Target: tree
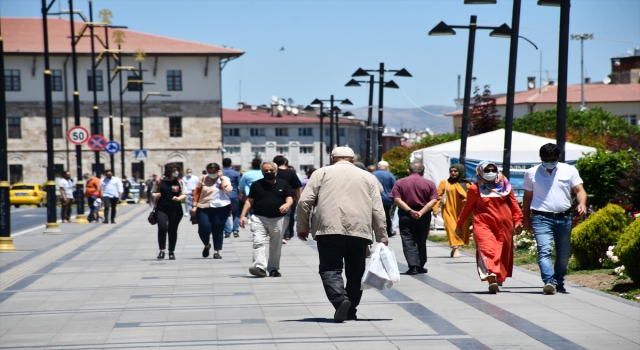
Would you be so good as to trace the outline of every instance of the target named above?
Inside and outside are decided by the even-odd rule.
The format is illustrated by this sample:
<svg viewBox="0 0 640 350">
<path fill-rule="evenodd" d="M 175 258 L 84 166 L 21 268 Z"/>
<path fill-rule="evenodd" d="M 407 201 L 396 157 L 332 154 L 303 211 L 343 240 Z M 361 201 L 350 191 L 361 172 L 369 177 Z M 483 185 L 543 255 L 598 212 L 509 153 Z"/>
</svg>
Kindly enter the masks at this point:
<svg viewBox="0 0 640 350">
<path fill-rule="evenodd" d="M 485 85 L 481 96 L 479 93 L 480 91 L 479 85 L 474 85 L 474 103 L 471 105 L 469 114 L 471 130 L 470 135 L 476 135 L 492 131 L 497 129 L 500 123 L 500 116 L 498 113 L 496 106 L 496 99 L 491 96 L 490 85 Z"/>
<path fill-rule="evenodd" d="M 596 153 L 592 153 L 576 161 L 576 166 L 584 183 L 582 183 L 588 195 L 588 203 L 598 208 L 602 208 L 609 203 L 619 203 L 623 204 L 632 198 L 634 189 L 630 188 L 624 189 L 628 195 L 621 193 L 621 182 L 626 178 L 633 179 L 632 173 L 634 166 L 633 158 L 629 151 L 614 152 L 598 149 Z M 628 186 L 633 186 L 633 183 L 629 183 Z M 635 192 L 638 191 L 636 187 Z"/>
<path fill-rule="evenodd" d="M 417 143 L 409 147 L 397 146 L 385 153 L 383 155 L 384 160 L 388 162 L 390 166 L 390 172 L 398 179 L 408 176 L 407 170 L 409 166 L 411 153 L 420 149 L 455 140 L 460 139 L 460 134 L 441 134 L 439 135 L 430 135 L 423 138 Z"/>
</svg>

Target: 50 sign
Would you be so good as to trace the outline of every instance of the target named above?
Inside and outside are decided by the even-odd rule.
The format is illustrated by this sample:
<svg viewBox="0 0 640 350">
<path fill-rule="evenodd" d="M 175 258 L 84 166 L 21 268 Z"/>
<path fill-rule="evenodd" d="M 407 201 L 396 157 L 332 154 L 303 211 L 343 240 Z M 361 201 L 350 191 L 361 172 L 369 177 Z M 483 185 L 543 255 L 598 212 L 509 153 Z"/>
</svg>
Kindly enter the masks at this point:
<svg viewBox="0 0 640 350">
<path fill-rule="evenodd" d="M 83 127 L 79 126 L 74 126 L 73 128 L 69 129 L 67 133 L 67 137 L 68 141 L 76 145 L 80 145 L 86 142 L 88 142 L 87 141 L 89 137 L 89 133 L 87 129 Z"/>
</svg>

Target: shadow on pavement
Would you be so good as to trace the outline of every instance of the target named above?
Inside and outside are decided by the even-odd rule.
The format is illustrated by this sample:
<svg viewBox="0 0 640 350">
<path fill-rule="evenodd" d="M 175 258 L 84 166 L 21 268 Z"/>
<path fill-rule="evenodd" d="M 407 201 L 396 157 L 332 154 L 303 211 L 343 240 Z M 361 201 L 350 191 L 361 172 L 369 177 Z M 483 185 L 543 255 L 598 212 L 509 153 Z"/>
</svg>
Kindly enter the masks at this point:
<svg viewBox="0 0 640 350">
<path fill-rule="evenodd" d="M 303 322 L 324 323 L 336 323 L 333 318 L 303 318 L 305 319 L 287 320 L 283 320 L 279 322 Z M 354 321 L 366 321 L 370 322 L 385 321 L 392 321 L 392 319 L 370 319 L 358 318 L 358 319 Z M 345 322 L 349 322 L 351 321 L 347 321 Z"/>
</svg>

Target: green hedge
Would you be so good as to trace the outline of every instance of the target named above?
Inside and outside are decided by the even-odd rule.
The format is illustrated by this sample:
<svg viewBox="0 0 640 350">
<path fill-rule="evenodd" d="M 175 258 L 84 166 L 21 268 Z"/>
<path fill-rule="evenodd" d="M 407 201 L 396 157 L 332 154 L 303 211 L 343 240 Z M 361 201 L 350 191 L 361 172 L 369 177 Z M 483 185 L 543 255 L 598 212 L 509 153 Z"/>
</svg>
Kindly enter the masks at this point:
<svg viewBox="0 0 640 350">
<path fill-rule="evenodd" d="M 614 251 L 619 258 L 621 263 L 625 266 L 625 271 L 627 275 L 637 283 L 640 283 L 640 218 L 637 218 L 624 230 L 620 238 Z"/>
<path fill-rule="evenodd" d="M 609 246 L 616 245 L 623 231 L 628 224 L 629 219 L 626 215 L 624 209 L 616 205 L 610 204 L 590 216 L 583 222 L 577 225 L 572 231 L 571 237 L 572 251 L 581 268 L 585 269 L 600 268 L 604 259 L 607 259 L 606 252 Z"/>
</svg>

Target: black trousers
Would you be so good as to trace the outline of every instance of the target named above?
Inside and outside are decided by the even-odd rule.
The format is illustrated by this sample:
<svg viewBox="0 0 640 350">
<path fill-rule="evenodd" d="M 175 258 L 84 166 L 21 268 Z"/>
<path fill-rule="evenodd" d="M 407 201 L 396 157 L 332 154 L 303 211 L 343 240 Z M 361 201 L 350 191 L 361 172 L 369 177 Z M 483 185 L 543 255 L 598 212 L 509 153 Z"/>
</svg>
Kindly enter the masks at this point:
<svg viewBox="0 0 640 350">
<path fill-rule="evenodd" d="M 105 222 L 109 222 L 109 213 L 111 209 L 111 216 L 110 216 L 112 223 L 115 219 L 116 215 L 116 208 L 119 198 L 117 197 L 103 197 L 104 209 L 104 220 Z"/>
<path fill-rule="evenodd" d="M 387 205 L 383 204 L 383 207 L 385 212 L 387 231 L 388 237 L 392 237 L 394 235 L 392 226 L 391 213 L 391 212 L 393 205 Z"/>
<path fill-rule="evenodd" d="M 87 198 L 87 205 L 89 209 L 89 213 L 87 218 L 90 222 L 94 220 L 94 216 L 93 214 L 95 209 L 94 208 L 95 197 L 91 196 Z"/>
<path fill-rule="evenodd" d="M 294 237 L 294 232 L 295 228 L 294 227 L 296 214 L 296 204 L 294 201 L 294 203 L 290 208 L 287 214 L 288 218 L 288 224 L 286 228 L 285 229 L 283 237 L 286 238 L 290 239 Z"/>
<path fill-rule="evenodd" d="M 319 273 L 328 299 L 336 309 L 345 299 L 351 300 L 351 306 L 348 312 L 349 316 L 355 315 L 362 296 L 361 285 L 361 280 L 365 270 L 366 260 L 366 249 L 369 240 L 357 237 L 335 234 L 331 235 L 323 235 L 317 236 L 317 246 L 319 254 Z M 346 289 L 342 277 L 343 261 L 347 280 Z"/>
<path fill-rule="evenodd" d="M 174 252 L 177 240 L 177 232 L 180 221 L 182 220 L 183 214 L 182 208 L 174 210 L 160 209 L 156 209 L 156 217 L 158 228 L 158 242 L 160 250 L 164 250 L 166 246 L 167 235 L 168 233 L 169 247 L 168 251 Z"/>
<path fill-rule="evenodd" d="M 399 222 L 400 234 L 402 242 L 404 255 L 409 267 L 424 267 L 427 261 L 426 243 L 429 232 L 432 211 L 428 212 L 419 219 L 413 219 L 409 213 L 401 209 L 398 210 L 399 218 Z"/>
<path fill-rule="evenodd" d="M 65 200 L 61 198 L 61 219 L 64 220 L 70 220 L 72 209 L 73 201 L 74 200 L 69 198 Z"/>
</svg>

